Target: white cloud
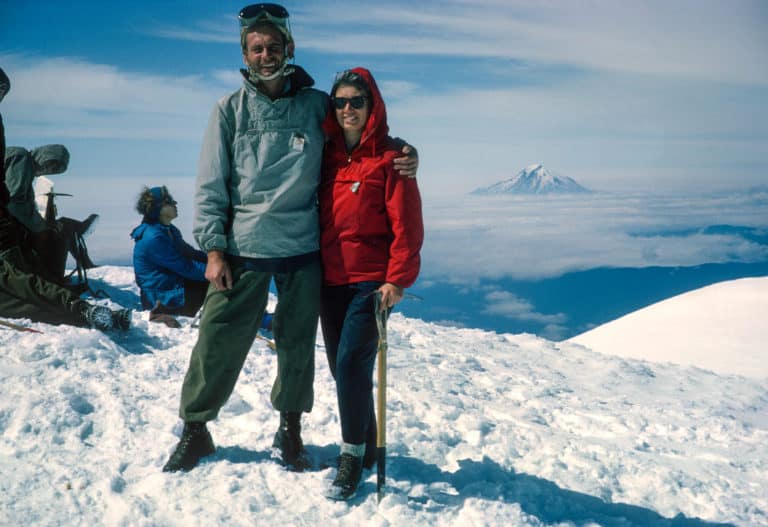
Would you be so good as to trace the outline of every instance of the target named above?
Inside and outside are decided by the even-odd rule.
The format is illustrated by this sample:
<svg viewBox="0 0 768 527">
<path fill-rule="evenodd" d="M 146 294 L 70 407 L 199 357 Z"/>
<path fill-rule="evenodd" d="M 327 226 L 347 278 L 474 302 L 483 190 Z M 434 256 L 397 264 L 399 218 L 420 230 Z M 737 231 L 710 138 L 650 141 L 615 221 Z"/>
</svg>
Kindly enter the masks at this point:
<svg viewBox="0 0 768 527">
<path fill-rule="evenodd" d="M 13 124 L 12 133 L 13 137 L 111 138 L 138 139 L 199 140 L 210 110 L 223 92 L 221 77 L 210 79 L 200 75 L 190 76 L 162 75 L 125 71 L 113 65 L 97 64 L 78 59 L 65 57 L 40 59 L 33 57 L 11 55 L 0 57 L 4 68 L 13 81 L 12 89 L 4 102 L 3 114 Z"/>
<path fill-rule="evenodd" d="M 737 82 L 768 84 L 768 64 L 764 59 L 768 46 L 765 30 L 768 11 L 760 0 L 725 3 L 712 0 L 682 0 L 672 3 L 661 0 L 631 1 L 592 0 L 581 2 L 544 2 L 532 0 L 497 0 L 405 2 L 364 2 L 348 0 L 328 3 L 288 3 L 294 34 L 302 50 L 345 55 L 425 55 L 453 57 L 512 59 L 527 62 L 567 65 L 580 68 L 715 80 L 727 78 Z M 231 15 L 198 21 L 196 27 L 160 26 L 150 28 L 147 33 L 158 37 L 206 42 L 231 43 L 236 23 Z"/>
<path fill-rule="evenodd" d="M 217 70 L 212 73 L 212 77 L 222 84 L 222 85 L 231 86 L 233 91 L 242 84 L 243 78 L 242 74 L 240 73 L 239 69 L 234 69 L 232 70 Z"/>
<path fill-rule="evenodd" d="M 379 87 L 387 103 L 392 100 L 397 99 L 402 99 L 412 96 L 418 92 L 420 87 L 417 83 L 403 80 L 391 80 L 378 82 Z"/>
<path fill-rule="evenodd" d="M 430 55 L 505 58 L 527 61 L 574 65 L 591 69 L 710 79 L 728 78 L 737 82 L 768 84 L 768 65 L 764 59 L 768 46 L 765 30 L 768 12 L 761 1 L 729 3 L 692 0 L 671 3 L 662 1 L 628 2 L 594 0 L 586 2 L 486 1 L 467 2 L 377 3 L 362 9 L 359 2 L 337 2 L 330 17 L 327 4 L 304 5 L 292 16 L 303 47 L 331 53 Z"/>
<path fill-rule="evenodd" d="M 513 320 L 528 321 L 545 324 L 561 324 L 567 322 L 567 316 L 561 313 L 555 314 L 546 314 L 538 313 L 530 302 L 520 298 L 514 294 L 507 291 L 493 291 L 486 294 L 485 299 L 487 304 L 483 310 L 484 313 L 492 315 L 499 315 Z"/>
<path fill-rule="evenodd" d="M 236 18 L 232 14 L 228 14 L 200 20 L 195 24 L 179 26 L 172 22 L 164 25 L 156 24 L 144 28 L 143 33 L 151 36 L 175 40 L 220 43 L 232 45 L 237 42 L 236 38 L 238 25 Z"/>
<path fill-rule="evenodd" d="M 768 207 L 765 202 L 751 202 L 749 195 L 718 197 L 598 195 L 593 196 L 524 198 L 520 197 L 487 198 L 468 196 L 461 200 L 439 201 L 425 207 L 425 223 L 427 231 L 423 253 L 423 262 L 426 278 L 450 276 L 458 282 L 475 280 L 479 277 L 533 279 L 559 276 L 567 272 L 606 267 L 689 266 L 707 263 L 768 261 L 768 247 L 734 235 L 702 233 L 700 229 L 712 225 L 729 225 L 768 228 Z M 525 305 L 493 295 L 499 306 L 493 309 L 510 313 L 525 312 Z M 675 236 L 669 231 L 680 231 Z"/>
</svg>

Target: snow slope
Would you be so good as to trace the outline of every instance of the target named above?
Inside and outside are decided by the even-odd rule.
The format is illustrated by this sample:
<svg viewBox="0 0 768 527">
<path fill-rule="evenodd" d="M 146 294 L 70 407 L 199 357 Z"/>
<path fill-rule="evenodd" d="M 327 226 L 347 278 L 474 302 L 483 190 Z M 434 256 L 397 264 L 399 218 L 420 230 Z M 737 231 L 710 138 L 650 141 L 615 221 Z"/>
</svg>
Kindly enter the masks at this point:
<svg viewBox="0 0 768 527">
<path fill-rule="evenodd" d="M 146 313 L 134 313 L 134 326 L 127 335 L 106 335 L 93 330 L 25 323 L 45 333 L 37 334 L 0 330 L 0 525 L 169 526 L 257 525 L 392 526 L 457 525 L 558 526 L 653 526 L 768 525 L 768 388 L 765 381 L 666 363 L 654 363 L 596 353 L 577 344 L 552 342 L 530 335 L 503 335 L 477 330 L 451 328 L 393 315 L 389 329 L 388 476 L 385 498 L 377 505 L 374 474 L 366 472 L 360 495 L 350 503 L 331 502 L 322 495 L 334 474 L 331 468 L 298 474 L 285 471 L 271 458 L 270 445 L 278 420 L 268 401 L 275 364 L 274 354 L 258 340 L 254 345 L 232 398 L 210 428 L 219 450 L 189 474 L 165 474 L 160 471 L 182 428 L 176 415 L 180 387 L 196 332 L 186 318 L 180 331 L 147 322 Z M 304 417 L 304 440 L 316 461 L 334 457 L 339 436 L 335 396 L 320 337 L 317 350 L 316 402 L 312 413 Z M 137 301 L 131 268 L 105 267 L 93 271 L 94 283 L 125 305 Z"/>
<path fill-rule="evenodd" d="M 572 338 L 568 341 L 581 344 L 595 351 L 631 358 L 701 367 L 719 372 L 737 374 L 764 380 L 768 380 L 768 277 L 735 280 L 712 285 L 662 301 Z"/>
</svg>

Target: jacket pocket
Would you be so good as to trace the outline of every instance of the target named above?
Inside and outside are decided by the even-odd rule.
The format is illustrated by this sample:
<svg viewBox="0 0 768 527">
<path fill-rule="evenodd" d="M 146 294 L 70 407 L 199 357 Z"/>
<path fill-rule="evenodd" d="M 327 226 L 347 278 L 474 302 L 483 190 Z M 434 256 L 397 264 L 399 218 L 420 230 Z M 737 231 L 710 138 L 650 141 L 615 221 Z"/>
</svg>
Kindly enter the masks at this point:
<svg viewBox="0 0 768 527">
<path fill-rule="evenodd" d="M 357 193 L 359 197 L 359 202 L 357 208 L 357 222 L 359 226 L 358 230 L 361 237 L 379 236 L 385 235 L 388 230 L 385 195 L 385 187 L 383 179 L 369 176 L 360 181 Z"/>
</svg>

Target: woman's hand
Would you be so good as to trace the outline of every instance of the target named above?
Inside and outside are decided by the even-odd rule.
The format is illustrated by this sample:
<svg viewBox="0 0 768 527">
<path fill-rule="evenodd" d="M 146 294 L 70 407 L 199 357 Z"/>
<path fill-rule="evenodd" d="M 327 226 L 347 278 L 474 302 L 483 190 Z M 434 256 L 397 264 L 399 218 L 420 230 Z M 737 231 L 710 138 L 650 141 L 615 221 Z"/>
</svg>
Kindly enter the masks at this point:
<svg viewBox="0 0 768 527">
<path fill-rule="evenodd" d="M 391 308 L 403 299 L 404 292 L 403 288 L 391 283 L 385 283 L 377 289 L 382 294 L 380 307 L 381 311 Z"/>
</svg>

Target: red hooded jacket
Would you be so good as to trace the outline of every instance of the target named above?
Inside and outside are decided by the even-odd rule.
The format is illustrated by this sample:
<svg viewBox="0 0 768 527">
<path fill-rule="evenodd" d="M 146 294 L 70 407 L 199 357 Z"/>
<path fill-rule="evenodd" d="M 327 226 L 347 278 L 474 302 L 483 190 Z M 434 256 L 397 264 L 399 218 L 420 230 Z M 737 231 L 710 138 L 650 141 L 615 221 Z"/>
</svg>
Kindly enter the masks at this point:
<svg viewBox="0 0 768 527">
<path fill-rule="evenodd" d="M 371 110 L 359 144 L 351 153 L 347 153 L 343 134 L 332 108 L 322 126 L 328 138 L 324 155 L 319 197 L 321 229 L 321 251 L 324 270 L 324 280 L 327 285 L 342 285 L 366 281 L 389 282 L 401 287 L 410 287 L 415 281 L 420 269 L 420 250 L 423 240 L 423 225 L 420 196 L 416 180 L 400 176 L 394 172 L 393 159 L 403 154 L 389 136 L 384 101 L 370 72 L 362 68 L 353 68 L 366 80 L 371 92 Z"/>
</svg>

